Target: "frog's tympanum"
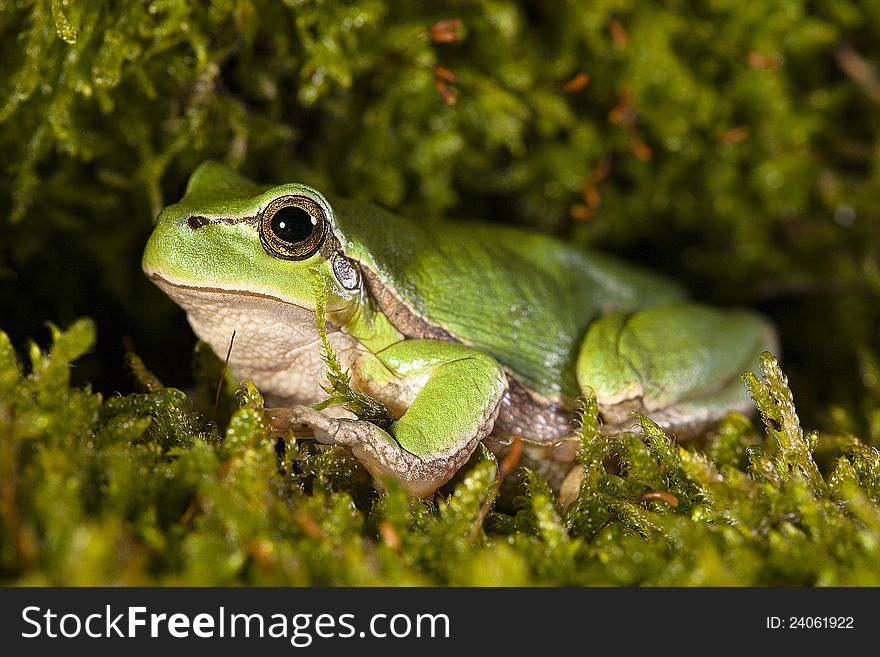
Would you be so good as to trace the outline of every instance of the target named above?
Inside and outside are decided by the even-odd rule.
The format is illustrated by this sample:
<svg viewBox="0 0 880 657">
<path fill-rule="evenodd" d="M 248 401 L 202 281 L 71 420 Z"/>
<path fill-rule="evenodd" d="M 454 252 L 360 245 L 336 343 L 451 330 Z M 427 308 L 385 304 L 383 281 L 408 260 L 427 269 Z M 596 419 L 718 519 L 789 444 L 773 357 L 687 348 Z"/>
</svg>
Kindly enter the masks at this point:
<svg viewBox="0 0 880 657">
<path fill-rule="evenodd" d="M 429 496 L 469 459 L 481 439 L 498 451 L 515 435 L 522 438 L 524 459 L 558 487 L 575 464 L 576 445 L 574 417 L 578 397 L 589 388 L 595 393 L 605 433 L 626 430 L 632 425 L 631 411 L 642 411 L 679 438 L 703 433 L 730 410 L 747 411 L 752 405 L 740 380 L 742 370 L 755 368 L 761 351 L 775 346 L 774 328 L 758 315 L 743 310 L 721 310 L 690 302 L 677 284 L 609 256 L 513 227 L 474 223 L 441 223 L 404 219 L 370 205 L 328 198 L 306 184 L 258 185 L 215 162 L 206 162 L 192 174 L 184 199 L 164 210 L 143 254 L 143 271 L 184 310 L 195 333 L 224 358 L 234 331 L 236 335 L 228 366 L 233 375 L 250 378 L 279 408 L 269 414 L 277 428 L 308 427 L 318 442 L 346 446 L 376 478 L 397 477 L 413 495 Z M 349 370 L 352 388 L 385 404 L 394 418 L 385 424 L 312 408 L 325 398 L 323 349 L 315 318 L 319 305 L 326 309 L 326 337 L 342 365 Z"/>
</svg>

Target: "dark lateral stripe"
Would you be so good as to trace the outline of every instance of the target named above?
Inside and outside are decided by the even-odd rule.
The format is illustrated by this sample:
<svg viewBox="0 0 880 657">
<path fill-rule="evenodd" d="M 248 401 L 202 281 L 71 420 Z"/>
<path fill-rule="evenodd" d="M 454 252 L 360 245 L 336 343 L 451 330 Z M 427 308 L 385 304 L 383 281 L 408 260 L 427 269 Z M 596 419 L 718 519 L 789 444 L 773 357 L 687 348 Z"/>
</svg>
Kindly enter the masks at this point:
<svg viewBox="0 0 880 657">
<path fill-rule="evenodd" d="M 253 216 L 239 217 L 210 217 L 198 215 L 192 215 L 187 220 L 188 226 L 193 230 L 198 229 L 210 224 L 226 224 L 231 225 L 241 223 L 246 223 L 256 225 L 257 221 L 257 217 Z"/>
</svg>

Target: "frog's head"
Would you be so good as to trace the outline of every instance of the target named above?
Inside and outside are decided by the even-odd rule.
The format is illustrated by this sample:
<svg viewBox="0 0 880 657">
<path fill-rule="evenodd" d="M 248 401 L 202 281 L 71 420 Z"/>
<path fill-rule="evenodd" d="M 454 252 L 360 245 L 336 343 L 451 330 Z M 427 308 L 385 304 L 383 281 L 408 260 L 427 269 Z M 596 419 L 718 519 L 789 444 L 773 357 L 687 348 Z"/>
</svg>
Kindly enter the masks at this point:
<svg viewBox="0 0 880 657">
<path fill-rule="evenodd" d="M 271 187 L 256 184 L 216 162 L 202 163 L 191 176 L 183 199 L 163 211 L 144 251 L 142 263 L 145 273 L 185 311 L 196 333 L 219 353 L 224 353 L 234 329 L 238 359 L 263 360 L 278 359 L 299 346 L 305 347 L 315 341 L 316 277 L 322 278 L 328 319 L 342 321 L 357 309 L 361 283 L 357 268 L 343 255 L 333 231 L 334 212 L 324 196 L 307 185 L 289 184 Z"/>
<path fill-rule="evenodd" d="M 207 161 L 192 173 L 183 199 L 162 211 L 145 250 L 142 263 L 145 273 L 163 288 L 169 285 L 200 290 L 212 290 L 244 295 L 261 295 L 315 311 L 315 274 L 326 279 L 328 293 L 327 306 L 328 312 L 337 312 L 351 305 L 357 295 L 357 273 L 343 256 L 332 230 L 334 215 L 331 206 L 321 193 L 303 184 L 287 184 L 271 187 L 256 184 L 217 162 Z"/>
</svg>

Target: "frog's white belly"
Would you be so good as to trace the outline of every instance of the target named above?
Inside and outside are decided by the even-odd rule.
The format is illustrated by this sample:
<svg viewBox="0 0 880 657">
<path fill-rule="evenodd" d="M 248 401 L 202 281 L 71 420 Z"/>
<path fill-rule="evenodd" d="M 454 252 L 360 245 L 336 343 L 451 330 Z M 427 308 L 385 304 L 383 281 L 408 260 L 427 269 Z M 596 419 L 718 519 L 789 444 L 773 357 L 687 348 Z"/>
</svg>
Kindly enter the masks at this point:
<svg viewBox="0 0 880 657">
<path fill-rule="evenodd" d="M 220 358 L 225 358 L 234 332 L 234 341 L 229 359 L 229 368 L 234 376 L 251 379 L 272 404 L 288 405 L 295 403 L 311 405 L 323 400 L 328 395 L 320 388 L 325 367 L 322 357 L 322 348 L 316 326 L 314 311 L 266 296 L 195 288 L 173 284 L 163 279 L 154 279 L 161 289 L 186 311 L 189 323 L 198 337 L 207 343 Z M 355 339 L 328 325 L 328 340 L 345 368 L 361 355 L 363 349 Z"/>
</svg>

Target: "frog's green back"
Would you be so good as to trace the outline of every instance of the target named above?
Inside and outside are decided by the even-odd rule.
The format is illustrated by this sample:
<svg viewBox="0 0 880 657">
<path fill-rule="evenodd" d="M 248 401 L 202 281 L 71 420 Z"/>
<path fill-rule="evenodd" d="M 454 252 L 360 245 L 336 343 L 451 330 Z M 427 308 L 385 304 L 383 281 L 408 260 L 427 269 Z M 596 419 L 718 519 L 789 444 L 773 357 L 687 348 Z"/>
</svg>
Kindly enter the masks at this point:
<svg viewBox="0 0 880 657">
<path fill-rule="evenodd" d="M 340 200 L 333 202 L 336 232 L 347 255 L 367 265 L 418 316 L 466 343 L 493 355 L 525 385 L 552 398 L 572 401 L 578 394 L 574 368 L 578 348 L 588 325 L 598 315 L 611 309 L 628 310 L 669 303 L 683 297 L 682 290 L 673 283 L 608 256 L 571 247 L 553 238 L 513 228 L 483 224 L 445 223 L 422 224 L 396 216 L 374 207 Z"/>
</svg>

